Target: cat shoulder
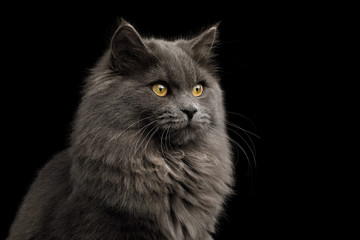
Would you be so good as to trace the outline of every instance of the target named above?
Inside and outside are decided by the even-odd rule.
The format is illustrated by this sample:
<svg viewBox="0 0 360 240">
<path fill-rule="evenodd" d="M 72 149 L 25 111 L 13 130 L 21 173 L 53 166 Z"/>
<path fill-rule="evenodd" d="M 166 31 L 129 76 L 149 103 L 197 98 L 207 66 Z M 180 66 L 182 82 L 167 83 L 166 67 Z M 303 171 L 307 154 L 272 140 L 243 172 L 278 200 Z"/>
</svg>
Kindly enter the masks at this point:
<svg viewBox="0 0 360 240">
<path fill-rule="evenodd" d="M 71 191 L 70 178 L 70 174 L 71 160 L 66 150 L 52 157 L 52 159 L 39 171 L 35 180 L 28 191 L 12 225 L 8 239 L 22 239 L 23 236 L 29 237 L 36 236 L 41 232 L 43 232 L 49 222 L 46 221 L 50 219 L 56 205 L 59 204 L 60 199 L 63 199 L 67 197 Z"/>
</svg>

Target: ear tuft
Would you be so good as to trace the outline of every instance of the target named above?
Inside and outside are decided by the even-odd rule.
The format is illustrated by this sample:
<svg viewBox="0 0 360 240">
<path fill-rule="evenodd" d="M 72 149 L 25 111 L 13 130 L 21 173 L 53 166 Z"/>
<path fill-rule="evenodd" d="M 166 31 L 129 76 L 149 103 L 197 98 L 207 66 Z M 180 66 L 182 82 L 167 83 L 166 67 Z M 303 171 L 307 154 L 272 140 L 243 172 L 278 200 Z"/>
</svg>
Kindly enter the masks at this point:
<svg viewBox="0 0 360 240">
<path fill-rule="evenodd" d="M 139 70 L 148 66 L 152 55 L 148 50 L 141 37 L 138 33 L 133 26 L 123 19 L 121 18 L 119 26 L 115 32 L 111 40 L 111 44 L 112 64 L 113 68 L 120 72 L 124 74 L 128 74 L 135 71 Z"/>
<path fill-rule="evenodd" d="M 192 54 L 193 58 L 199 63 L 201 63 L 205 64 L 211 61 L 214 54 L 213 53 L 213 49 L 215 45 L 217 40 L 218 30 L 217 30 L 219 23 L 215 25 L 203 32 L 199 35 L 191 40 L 190 41 L 190 47 Z"/>
</svg>

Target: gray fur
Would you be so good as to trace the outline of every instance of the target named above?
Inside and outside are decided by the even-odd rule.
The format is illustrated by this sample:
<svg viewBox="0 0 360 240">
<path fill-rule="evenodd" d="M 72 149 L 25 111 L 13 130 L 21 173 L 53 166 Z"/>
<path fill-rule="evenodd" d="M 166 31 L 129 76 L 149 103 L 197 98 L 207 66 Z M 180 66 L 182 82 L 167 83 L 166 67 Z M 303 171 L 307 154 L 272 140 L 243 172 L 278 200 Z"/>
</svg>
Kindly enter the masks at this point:
<svg viewBox="0 0 360 240">
<path fill-rule="evenodd" d="M 212 50 L 216 37 L 216 26 L 189 40 L 181 39 L 173 42 L 157 39 L 143 39 L 129 23 L 123 21 L 114 35 L 109 48 L 93 69 L 84 86 L 82 99 L 74 121 L 70 147 L 53 158 L 39 173 L 24 200 L 10 231 L 9 240 L 47 239 L 178 239 L 212 239 L 211 234 L 215 232 L 216 222 L 223 209 L 224 202 L 231 192 L 233 181 L 233 169 L 230 146 L 227 137 L 222 93 L 212 62 Z M 159 81 L 166 83 L 171 91 L 166 97 L 159 97 L 152 92 L 151 85 Z M 205 83 L 204 92 L 200 97 L 191 96 L 192 87 L 199 82 Z M 197 109 L 191 121 L 180 109 Z"/>
</svg>

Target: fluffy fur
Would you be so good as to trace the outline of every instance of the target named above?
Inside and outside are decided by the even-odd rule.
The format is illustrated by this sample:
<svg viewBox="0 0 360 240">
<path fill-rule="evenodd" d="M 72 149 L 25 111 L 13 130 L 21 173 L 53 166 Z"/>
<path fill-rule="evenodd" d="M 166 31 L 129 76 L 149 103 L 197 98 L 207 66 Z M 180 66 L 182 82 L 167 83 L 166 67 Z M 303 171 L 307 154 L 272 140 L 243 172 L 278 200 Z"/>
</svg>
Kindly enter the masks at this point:
<svg viewBox="0 0 360 240">
<path fill-rule="evenodd" d="M 172 41 L 142 38 L 129 23 L 122 21 L 111 40 L 110 47 L 92 70 L 92 74 L 86 79 L 81 102 L 75 117 L 70 147 L 53 158 L 39 173 L 24 200 L 10 231 L 9 240 L 72 239 L 172 239 L 176 240 L 187 239 L 212 239 L 211 234 L 215 232 L 216 221 L 221 213 L 225 199 L 230 194 L 233 181 L 233 169 L 230 146 L 227 137 L 222 93 L 214 68 L 212 52 L 217 33 L 217 26 L 212 27 L 193 39 Z M 169 88 L 167 96 L 159 97 L 151 90 L 154 83 L 161 83 Z M 204 86 L 204 93 L 199 97 L 192 96 L 192 89 L 198 82 Z"/>
</svg>

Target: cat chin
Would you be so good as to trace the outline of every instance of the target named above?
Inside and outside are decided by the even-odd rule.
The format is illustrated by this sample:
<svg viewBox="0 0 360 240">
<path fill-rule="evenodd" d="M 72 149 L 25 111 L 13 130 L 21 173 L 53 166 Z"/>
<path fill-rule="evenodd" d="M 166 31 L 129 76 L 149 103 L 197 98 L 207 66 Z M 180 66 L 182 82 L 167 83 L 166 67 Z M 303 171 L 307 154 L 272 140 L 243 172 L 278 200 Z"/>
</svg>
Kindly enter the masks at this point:
<svg viewBox="0 0 360 240">
<path fill-rule="evenodd" d="M 172 137 L 170 140 L 171 144 L 177 146 L 182 146 L 190 144 L 196 140 L 196 137 L 194 135 L 182 134 L 177 134 L 177 135 Z"/>
<path fill-rule="evenodd" d="M 196 141 L 200 138 L 201 138 L 203 129 L 191 126 L 192 125 L 186 125 L 185 127 L 177 129 L 173 129 L 168 136 L 170 143 L 176 146 L 181 146 L 190 144 Z"/>
</svg>

